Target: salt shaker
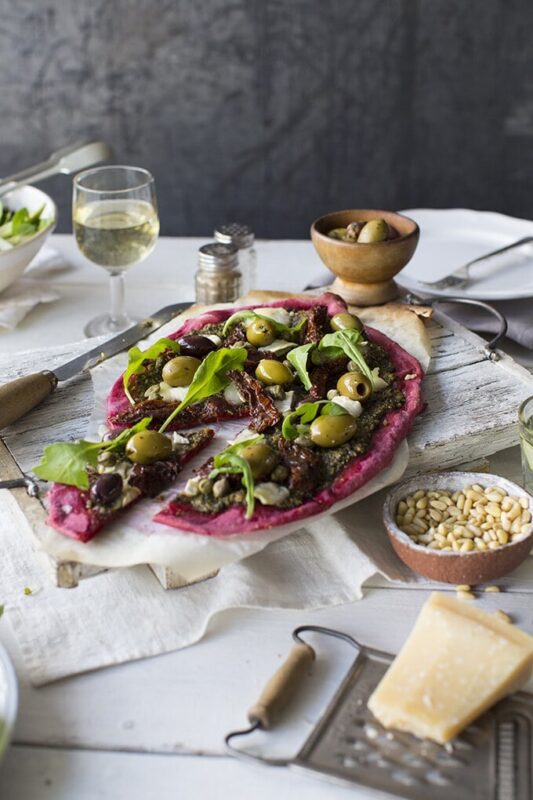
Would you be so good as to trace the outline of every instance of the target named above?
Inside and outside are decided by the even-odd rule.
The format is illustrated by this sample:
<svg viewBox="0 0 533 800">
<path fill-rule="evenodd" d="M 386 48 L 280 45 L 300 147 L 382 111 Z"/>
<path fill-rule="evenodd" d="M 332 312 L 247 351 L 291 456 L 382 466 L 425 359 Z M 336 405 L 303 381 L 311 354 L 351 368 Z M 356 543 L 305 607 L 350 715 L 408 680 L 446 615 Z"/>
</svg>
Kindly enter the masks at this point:
<svg viewBox="0 0 533 800">
<path fill-rule="evenodd" d="M 238 250 L 239 268 L 242 275 L 242 280 L 241 293 L 245 294 L 256 286 L 256 271 L 257 257 L 254 245 L 255 238 L 253 232 L 249 226 L 234 222 L 218 225 L 214 232 L 214 237 L 217 242 L 228 244 L 233 244 Z"/>
<path fill-rule="evenodd" d="M 207 304 L 234 301 L 241 293 L 241 273 L 238 267 L 238 251 L 234 245 L 214 242 L 205 245 L 200 248 L 198 254 L 198 269 L 195 280 L 196 288 L 196 299 L 198 303 Z"/>
</svg>

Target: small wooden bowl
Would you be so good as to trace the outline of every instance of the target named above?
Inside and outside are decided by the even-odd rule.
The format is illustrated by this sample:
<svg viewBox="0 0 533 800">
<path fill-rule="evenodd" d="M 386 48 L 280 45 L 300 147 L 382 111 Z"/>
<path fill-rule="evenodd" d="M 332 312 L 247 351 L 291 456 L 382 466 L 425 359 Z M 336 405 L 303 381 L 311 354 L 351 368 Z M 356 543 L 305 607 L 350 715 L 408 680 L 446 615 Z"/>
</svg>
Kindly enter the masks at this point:
<svg viewBox="0 0 533 800">
<path fill-rule="evenodd" d="M 502 477 L 490 474 L 463 472 L 431 473 L 410 478 L 396 486 L 388 495 L 384 504 L 383 519 L 393 548 L 400 559 L 416 573 L 431 579 L 448 583 L 474 585 L 489 582 L 508 574 L 526 559 L 532 548 L 533 542 L 533 532 L 517 542 L 512 542 L 495 550 L 460 552 L 434 550 L 424 546 L 413 543 L 409 536 L 398 528 L 394 520 L 397 506 L 400 500 L 420 489 L 427 491 L 449 490 L 457 491 L 469 484 L 500 487 L 509 494 L 527 498 L 530 510 L 533 515 L 533 497 L 518 485 Z"/>
<path fill-rule="evenodd" d="M 385 303 L 395 298 L 399 292 L 393 278 L 409 261 L 415 252 L 419 238 L 419 229 L 417 223 L 407 217 L 391 211 L 368 209 L 352 209 L 330 213 L 316 219 L 311 226 L 311 238 L 319 256 L 325 265 L 337 276 L 331 288 L 350 304 L 365 306 Z M 327 234 L 334 228 L 343 227 L 354 221 L 366 221 L 381 217 L 394 228 L 398 234 L 396 238 L 374 243 L 352 243 L 330 238 Z"/>
</svg>

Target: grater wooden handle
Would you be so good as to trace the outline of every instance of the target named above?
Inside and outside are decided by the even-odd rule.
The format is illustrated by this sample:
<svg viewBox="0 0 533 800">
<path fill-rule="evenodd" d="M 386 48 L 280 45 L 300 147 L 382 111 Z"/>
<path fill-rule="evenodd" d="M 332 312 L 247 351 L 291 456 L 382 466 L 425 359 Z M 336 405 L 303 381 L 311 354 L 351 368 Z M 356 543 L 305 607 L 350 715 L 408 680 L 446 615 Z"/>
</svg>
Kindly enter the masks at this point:
<svg viewBox="0 0 533 800">
<path fill-rule="evenodd" d="M 258 724 L 264 729 L 270 729 L 279 718 L 281 713 L 291 700 L 304 675 L 308 672 L 315 658 L 314 650 L 308 644 L 300 643 L 294 646 L 287 658 L 267 683 L 257 701 L 248 712 L 248 719 L 252 725 Z"/>
<path fill-rule="evenodd" d="M 38 405 L 57 387 L 57 380 L 54 374 L 48 370 L 18 378 L 0 387 L 0 429 L 6 427 L 19 419 Z"/>
</svg>

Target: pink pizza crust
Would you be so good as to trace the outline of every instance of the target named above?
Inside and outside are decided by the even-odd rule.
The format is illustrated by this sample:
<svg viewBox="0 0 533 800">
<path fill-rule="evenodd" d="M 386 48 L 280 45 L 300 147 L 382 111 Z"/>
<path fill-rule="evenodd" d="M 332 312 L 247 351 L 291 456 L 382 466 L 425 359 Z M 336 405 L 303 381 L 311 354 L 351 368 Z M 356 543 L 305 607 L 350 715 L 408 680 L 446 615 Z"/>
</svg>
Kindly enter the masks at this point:
<svg viewBox="0 0 533 800">
<path fill-rule="evenodd" d="M 286 509 L 257 505 L 252 519 L 246 519 L 243 506 L 234 506 L 217 514 L 211 515 L 195 511 L 189 504 L 172 501 L 169 505 L 154 517 L 155 521 L 181 530 L 213 536 L 222 536 L 268 529 L 308 518 L 326 510 L 339 501 L 344 499 L 366 484 L 389 465 L 399 444 L 410 432 L 415 418 L 424 408 L 421 390 L 423 371 L 418 361 L 384 334 L 372 328 L 364 327 L 368 339 L 386 350 L 394 366 L 396 375 L 395 384 L 404 393 L 405 402 L 402 408 L 388 412 L 382 424 L 374 433 L 369 450 L 344 468 L 332 484 L 298 507 Z"/>
<path fill-rule="evenodd" d="M 48 493 L 48 513 L 46 523 L 65 535 L 83 542 L 88 542 L 105 526 L 120 515 L 144 496 L 141 494 L 125 507 L 112 512 L 102 513 L 98 508 L 86 506 L 89 499 L 89 492 L 70 485 L 54 483 Z M 207 445 L 214 435 L 214 431 L 208 429 L 197 445 L 184 451 L 179 461 L 180 469 L 195 455 Z M 162 485 L 162 490 L 167 487 Z"/>
<path fill-rule="evenodd" d="M 267 304 L 257 304 L 210 311 L 186 321 L 178 330 L 166 337 L 174 340 L 198 330 L 209 324 L 219 324 L 227 319 L 236 312 L 258 308 L 274 307 L 281 307 L 289 310 L 304 310 L 319 305 L 326 306 L 329 315 L 346 312 L 347 307 L 344 301 L 336 295 L 328 292 L 315 297 L 303 298 L 298 297 L 281 299 Z M 127 411 L 130 407 L 130 403 L 124 391 L 122 374 L 113 385 L 107 399 L 107 408 L 108 424 L 111 429 L 122 428 L 126 426 L 111 422 L 110 418 Z M 169 426 L 168 430 L 179 430 L 191 426 L 190 420 L 182 420 L 178 417 Z M 239 417 L 243 414 L 236 411 L 234 415 L 222 414 L 215 418 L 202 418 L 198 424 Z"/>
</svg>

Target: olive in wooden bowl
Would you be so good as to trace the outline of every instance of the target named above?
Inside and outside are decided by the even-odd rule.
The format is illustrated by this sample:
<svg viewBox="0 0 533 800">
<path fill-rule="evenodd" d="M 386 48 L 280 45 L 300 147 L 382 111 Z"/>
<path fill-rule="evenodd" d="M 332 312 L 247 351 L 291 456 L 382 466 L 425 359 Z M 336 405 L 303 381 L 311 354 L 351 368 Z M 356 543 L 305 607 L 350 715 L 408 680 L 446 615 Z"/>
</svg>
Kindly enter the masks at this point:
<svg viewBox="0 0 533 800">
<path fill-rule="evenodd" d="M 329 213 L 318 218 L 311 226 L 311 239 L 321 260 L 336 276 L 332 289 L 351 304 L 364 306 L 385 303 L 397 296 L 397 287 L 393 278 L 408 263 L 415 251 L 419 238 L 419 229 L 417 223 L 406 216 L 390 211 L 371 209 L 351 209 Z"/>
<path fill-rule="evenodd" d="M 399 558 L 415 572 L 428 578 L 449 583 L 474 585 L 497 579 L 511 572 L 528 556 L 533 544 L 533 497 L 515 483 L 496 475 L 454 471 L 417 476 L 399 484 L 388 494 L 384 506 L 383 519 L 392 546 Z"/>
</svg>

